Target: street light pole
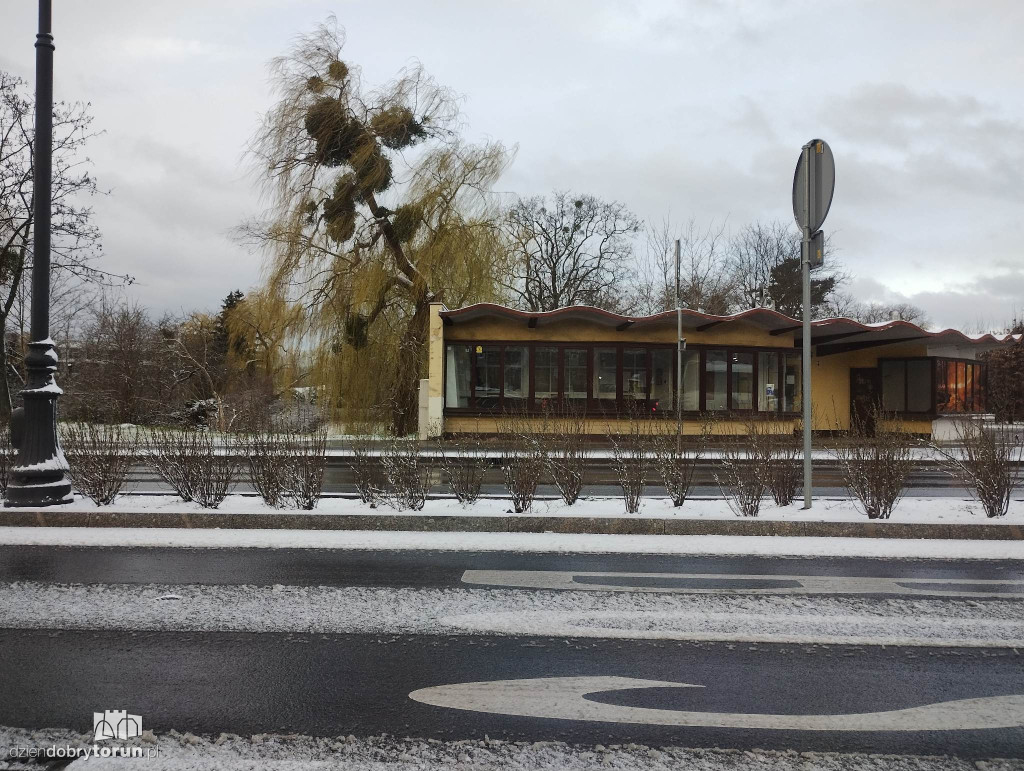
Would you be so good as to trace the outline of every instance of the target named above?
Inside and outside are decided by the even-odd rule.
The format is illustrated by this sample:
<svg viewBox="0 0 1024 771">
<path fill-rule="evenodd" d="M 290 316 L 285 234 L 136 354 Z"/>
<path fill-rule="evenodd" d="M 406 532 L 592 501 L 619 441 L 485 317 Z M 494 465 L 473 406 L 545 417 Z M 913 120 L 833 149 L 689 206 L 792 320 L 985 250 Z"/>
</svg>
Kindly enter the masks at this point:
<svg viewBox="0 0 1024 771">
<path fill-rule="evenodd" d="M 33 154 L 33 190 L 34 200 L 32 294 L 29 352 L 25 358 L 28 380 L 26 388 L 21 391 L 24 402 L 23 411 L 12 420 L 12 440 L 18 451 L 17 462 L 11 470 L 5 506 L 35 507 L 66 503 L 72 500 L 67 462 L 59 445 L 56 424 L 56 403 L 61 391 L 53 378 L 57 368 L 57 351 L 49 333 L 49 314 L 52 184 L 53 40 L 51 30 L 52 0 L 39 0 L 39 27 L 35 42 L 36 62 L 35 132 Z"/>
</svg>

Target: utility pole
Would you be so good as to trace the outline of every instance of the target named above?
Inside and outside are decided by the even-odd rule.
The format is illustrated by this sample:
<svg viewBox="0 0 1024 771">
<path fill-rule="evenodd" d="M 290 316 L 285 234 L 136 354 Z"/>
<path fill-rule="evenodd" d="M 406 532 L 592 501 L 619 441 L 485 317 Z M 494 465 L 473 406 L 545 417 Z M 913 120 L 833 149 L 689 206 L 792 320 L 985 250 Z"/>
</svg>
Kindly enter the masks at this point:
<svg viewBox="0 0 1024 771">
<path fill-rule="evenodd" d="M 803 491 L 804 502 L 803 509 L 807 510 L 812 508 L 812 485 L 813 481 L 811 407 L 811 282 L 810 274 L 811 242 L 811 230 L 808 222 L 803 227 L 801 256 L 802 276 L 802 388 L 803 452 Z M 812 173 L 805 174 L 806 198 L 809 207 L 812 200 Z M 803 146 L 804 162 L 809 170 L 811 162 L 812 142 Z"/>
<path fill-rule="evenodd" d="M 54 379 L 58 361 L 57 352 L 49 331 L 50 271 L 52 190 L 53 38 L 51 32 L 52 9 L 51 0 L 39 0 L 39 19 L 35 45 L 36 59 L 35 130 L 33 153 L 34 176 L 33 189 L 34 200 L 32 298 L 29 351 L 25 359 L 29 379 L 21 393 L 25 404 L 12 415 L 12 442 L 18 450 L 17 462 L 11 470 L 5 507 L 38 507 L 70 502 L 72 498 L 67 462 L 59 445 L 56 420 L 56 403 L 61 391 Z"/>
<path fill-rule="evenodd" d="M 675 294 L 677 318 L 677 355 L 675 409 L 677 417 L 677 454 L 681 454 L 682 450 L 683 422 L 682 413 L 683 373 L 683 353 L 685 349 L 686 341 L 683 335 L 681 292 L 681 242 L 678 238 L 675 242 Z"/>
</svg>

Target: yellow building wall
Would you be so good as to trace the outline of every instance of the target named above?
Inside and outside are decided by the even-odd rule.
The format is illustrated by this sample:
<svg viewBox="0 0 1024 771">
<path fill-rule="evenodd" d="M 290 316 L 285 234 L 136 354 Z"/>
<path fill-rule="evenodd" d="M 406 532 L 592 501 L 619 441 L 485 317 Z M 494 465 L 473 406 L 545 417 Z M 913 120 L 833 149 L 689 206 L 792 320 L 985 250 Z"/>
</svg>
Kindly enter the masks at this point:
<svg viewBox="0 0 1024 771">
<path fill-rule="evenodd" d="M 877 368 L 879 358 L 926 356 L 927 351 L 926 343 L 898 343 L 844 353 L 812 358 L 812 427 L 814 431 L 850 430 L 850 369 L 855 368 Z M 932 423 L 928 420 L 918 421 L 904 421 L 904 428 L 915 433 L 930 433 Z"/>
</svg>

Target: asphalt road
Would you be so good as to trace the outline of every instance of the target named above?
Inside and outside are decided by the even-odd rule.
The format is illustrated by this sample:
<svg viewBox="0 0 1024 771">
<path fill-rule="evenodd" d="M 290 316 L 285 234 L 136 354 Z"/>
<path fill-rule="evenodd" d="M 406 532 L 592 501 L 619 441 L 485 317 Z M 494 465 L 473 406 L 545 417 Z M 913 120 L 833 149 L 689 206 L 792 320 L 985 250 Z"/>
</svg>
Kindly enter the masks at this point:
<svg viewBox="0 0 1024 771">
<path fill-rule="evenodd" d="M 735 715 L 829 715 L 899 710 L 950 700 L 1024 694 L 1024 667 L 1017 652 L 1005 650 L 870 648 L 823 646 L 703 644 L 681 642 L 454 636 L 398 636 L 213 633 L 145 633 L 0 630 L 0 680 L 6 698 L 0 699 L 0 724 L 23 727 L 54 726 L 89 731 L 94 710 L 121 708 L 142 716 L 147 729 L 219 733 L 392 734 L 450 739 L 491 737 L 509 740 L 762 748 L 1017 757 L 1024 754 L 1024 727 L 959 730 L 914 730 L 913 719 L 885 718 L 886 730 L 821 730 L 669 726 L 499 714 L 437 706 L 410 699 L 409 694 L 420 689 L 467 682 L 581 676 L 638 678 L 703 686 L 690 688 L 650 687 L 608 691 L 586 697 L 614 711 L 616 706 Z"/>
<path fill-rule="evenodd" d="M 1024 562 L 963 560 L 891 560 L 856 558 L 799 558 L 517 553 L 513 552 L 370 551 L 298 549 L 211 549 L 20 546 L 0 546 L 0 582 L 32 581 L 56 583 L 221 584 L 319 586 L 370 586 L 440 588 L 462 586 L 465 571 L 530 571 L 709 574 L 748 576 L 819 576 L 857 578 L 946 579 L 953 581 L 1024 581 Z"/>
</svg>

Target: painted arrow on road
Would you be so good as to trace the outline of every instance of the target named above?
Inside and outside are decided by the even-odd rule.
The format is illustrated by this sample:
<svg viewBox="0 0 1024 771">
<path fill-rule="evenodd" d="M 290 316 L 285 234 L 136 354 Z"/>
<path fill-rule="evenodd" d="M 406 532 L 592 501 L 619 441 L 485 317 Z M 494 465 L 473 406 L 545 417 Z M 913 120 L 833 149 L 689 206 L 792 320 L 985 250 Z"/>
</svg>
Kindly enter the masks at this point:
<svg viewBox="0 0 1024 771">
<path fill-rule="evenodd" d="M 1024 695 L 991 696 L 940 702 L 891 711 L 829 715 L 750 714 L 670 710 L 606 704 L 588 700 L 587 695 L 605 692 L 645 688 L 699 688 L 705 686 L 624 677 L 580 676 L 473 682 L 430 687 L 411 692 L 410 699 L 435 706 L 501 715 L 648 725 L 848 732 L 861 731 L 942 731 L 1024 727 Z"/>
</svg>

